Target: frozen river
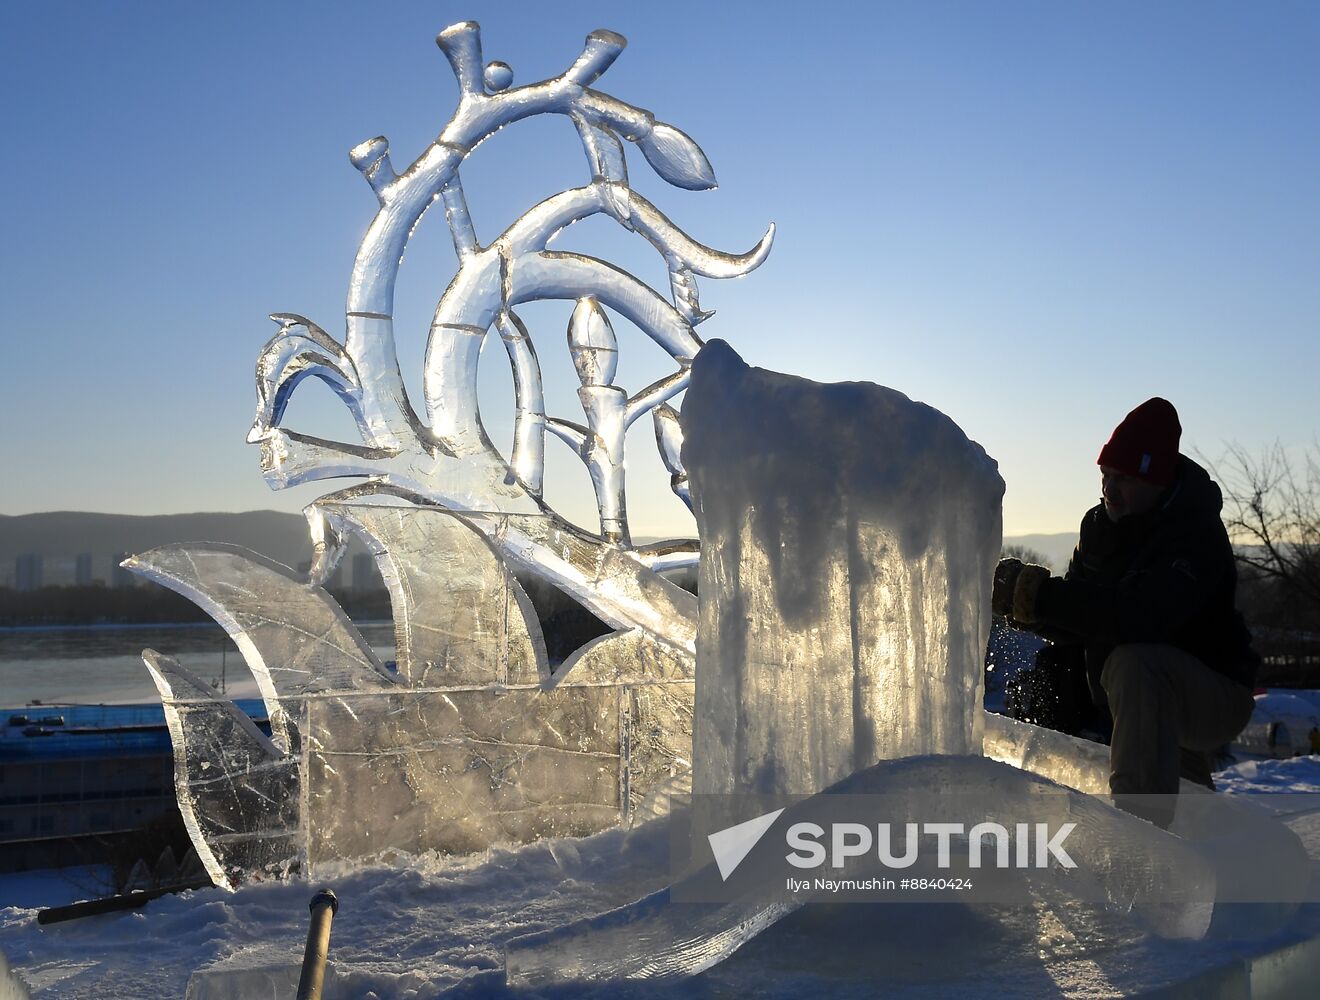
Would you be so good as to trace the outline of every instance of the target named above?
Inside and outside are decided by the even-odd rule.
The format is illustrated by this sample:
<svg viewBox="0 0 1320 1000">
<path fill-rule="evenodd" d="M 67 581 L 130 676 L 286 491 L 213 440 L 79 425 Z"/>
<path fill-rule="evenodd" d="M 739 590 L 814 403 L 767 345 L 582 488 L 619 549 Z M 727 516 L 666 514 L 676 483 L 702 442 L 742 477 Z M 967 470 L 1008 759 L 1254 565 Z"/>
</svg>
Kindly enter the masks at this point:
<svg viewBox="0 0 1320 1000">
<path fill-rule="evenodd" d="M 139 654 L 147 647 L 175 656 L 186 666 L 232 697 L 259 698 L 256 686 L 237 649 L 218 625 L 199 624 L 0 629 L 0 708 L 22 707 L 35 703 L 50 705 L 155 703 L 159 697 Z M 380 622 L 358 626 L 383 661 L 393 660 L 395 651 L 392 623 Z"/>
</svg>

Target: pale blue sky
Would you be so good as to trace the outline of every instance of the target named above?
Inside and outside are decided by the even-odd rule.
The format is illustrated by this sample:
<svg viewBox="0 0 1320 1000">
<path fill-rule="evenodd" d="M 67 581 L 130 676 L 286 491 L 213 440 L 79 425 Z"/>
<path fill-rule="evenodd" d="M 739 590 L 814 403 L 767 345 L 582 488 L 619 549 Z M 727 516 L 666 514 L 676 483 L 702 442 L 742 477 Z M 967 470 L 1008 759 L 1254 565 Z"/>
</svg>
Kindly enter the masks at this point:
<svg viewBox="0 0 1320 1000">
<path fill-rule="evenodd" d="M 702 242 L 745 251 L 772 219 L 780 229 L 770 261 L 745 280 L 703 283 L 703 306 L 720 310 L 699 332 L 730 341 L 751 363 L 824 381 L 859 379 L 886 384 L 944 410 L 997 459 L 1007 483 L 1005 532 L 1070 531 L 1099 492 L 1094 457 L 1118 418 L 1152 393 L 1170 397 L 1182 412 L 1185 448 L 1216 455 L 1226 443 L 1306 445 L 1320 429 L 1320 6 L 1306 3 L 857 3 L 227 3 L 4 4 L 0 16 L 7 152 L 3 165 L 4 469 L 0 514 L 68 508 L 142 513 L 298 507 L 341 483 L 271 493 L 258 475 L 258 450 L 243 443 L 255 402 L 251 370 L 275 311 L 300 312 L 340 334 L 348 268 L 376 202 L 345 154 L 358 141 L 383 133 L 403 166 L 435 136 L 452 110 L 456 85 L 432 38 L 446 23 L 479 19 L 487 58 L 509 61 L 520 84 L 561 72 L 592 28 L 612 27 L 631 44 L 597 86 L 685 130 L 703 146 L 721 180 L 718 192 L 692 193 L 665 186 L 635 157 L 636 186 Z M 488 240 L 536 200 L 588 179 L 572 128 L 558 116 L 516 125 L 478 149 L 463 173 L 480 237 Z M 402 270 L 397 311 L 401 366 L 416 391 L 429 314 L 452 273 L 453 255 L 440 217 L 425 219 Z M 634 533 L 689 531 L 643 438 L 629 460 Z M 548 378 L 564 376 L 550 403 L 570 417 L 574 385 L 562 341 L 567 309 L 528 311 Z M 320 436 L 351 435 L 351 421 L 323 387 L 303 384 L 285 424 Z M 593 222 L 565 243 L 663 277 L 636 240 Z M 584 474 L 562 456 L 553 467 L 577 485 L 554 488 L 568 512 L 589 522 Z M 493 437 L 504 440 L 509 420 L 498 372 L 488 376 Z"/>
</svg>

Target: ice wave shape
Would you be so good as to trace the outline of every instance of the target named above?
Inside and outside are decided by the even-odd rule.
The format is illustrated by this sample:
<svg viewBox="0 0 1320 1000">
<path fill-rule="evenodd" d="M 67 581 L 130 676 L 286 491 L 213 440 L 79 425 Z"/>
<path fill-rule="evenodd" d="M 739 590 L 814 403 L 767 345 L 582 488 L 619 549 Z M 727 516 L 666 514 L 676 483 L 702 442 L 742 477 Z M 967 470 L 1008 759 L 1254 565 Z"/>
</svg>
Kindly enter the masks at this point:
<svg viewBox="0 0 1320 1000">
<path fill-rule="evenodd" d="M 287 874 L 302 852 L 300 755 L 278 746 L 234 703 L 216 698 L 209 684 L 171 658 L 148 648 L 142 655 L 160 695 L 175 756 L 175 786 L 180 812 L 203 867 L 216 885 L 229 885 L 233 874 L 272 878 Z"/>
<path fill-rule="evenodd" d="M 1002 482 L 995 463 L 944 414 L 891 389 L 868 383 L 828 385 L 750 367 L 723 341 L 711 341 L 698 357 L 682 413 L 684 458 L 702 543 L 693 793 L 811 794 L 879 760 L 931 753 L 974 754 L 981 751 L 983 662 L 990 627 L 989 588 L 1001 541 Z"/>
<path fill-rule="evenodd" d="M 627 820 L 652 787 L 689 769 L 693 683 L 691 658 L 639 631 L 620 631 L 594 641 L 551 674 L 539 628 L 522 588 L 481 532 L 446 510 L 339 505 L 322 512 L 368 533 L 394 597 L 397 664 L 386 668 L 324 589 L 280 565 L 232 545 L 166 546 L 132 558 L 133 569 L 193 599 L 227 629 L 257 677 L 270 721 L 270 737 L 179 663 L 150 650 L 143 655 L 162 696 L 174 748 L 176 789 L 186 824 L 213 881 L 225 887 L 296 871 L 313 872 L 322 861 L 371 856 L 389 848 L 472 853 L 494 844 L 590 833 Z M 434 552 L 453 556 L 395 566 L 396 556 Z"/>
<path fill-rule="evenodd" d="M 297 313 L 274 313 L 279 330 L 260 352 L 256 367 L 257 409 L 247 440 L 261 448 L 261 470 L 273 489 L 339 477 L 366 481 L 315 501 L 306 510 L 316 558 L 306 578 L 253 553 L 204 544 L 168 547 L 130 559 L 125 565 L 196 600 L 230 632 L 256 676 L 270 719 L 269 745 L 221 756 L 207 726 L 242 727 L 233 710 L 187 680 L 186 668 L 154 656 L 147 662 L 171 711 L 181 803 L 218 884 L 391 848 L 476 851 L 495 843 L 594 830 L 627 818 L 653 787 L 689 770 L 697 600 L 659 572 L 696 563 L 696 539 L 634 544 L 625 505 L 625 436 L 636 421 L 650 414 L 658 453 L 678 498 L 689 501 L 678 414 L 667 402 L 686 388 L 692 359 L 703 345 L 694 328 L 713 314 L 700 303 L 697 279 L 744 276 L 767 259 L 774 226 L 742 255 L 715 250 L 684 232 L 629 183 L 628 144 L 669 185 L 694 192 L 715 187 L 715 173 L 702 149 L 681 130 L 598 88 L 627 42 L 613 31 L 594 30 L 562 74 L 517 87 L 508 63 L 484 60 L 480 27 L 469 20 L 445 28 L 436 39 L 459 85 L 456 108 L 434 141 L 406 168 L 396 169 L 385 137 L 369 138 L 348 153 L 379 204 L 351 268 L 342 341 Z M 576 132 L 585 155 L 584 183 L 537 202 L 483 245 L 465 200 L 460 170 L 475 147 L 507 126 L 539 114 L 560 116 Z M 402 256 L 413 231 L 430 205 L 440 204 L 459 262 L 436 305 L 423 362 L 421 408 L 406 393 L 394 341 L 394 291 Z M 352 536 L 365 542 L 389 588 L 396 631 L 396 663 L 383 665 L 324 588 Z M 536 619 L 514 572 L 528 572 L 568 593 L 616 630 L 550 671 Z M 539 355 L 519 307 L 546 298 L 574 302 L 565 343 L 578 379 L 576 414 L 547 413 Z M 662 292 L 601 258 L 554 249 L 553 239 L 576 223 L 600 214 L 643 239 L 660 255 L 669 284 Z M 566 444 L 585 466 L 595 491 L 599 530 L 589 531 L 563 518 L 543 499 L 546 433 Z M 204 757 L 252 811 L 252 830 L 289 829 L 296 856 L 246 867 L 247 854 L 220 844 L 232 825 L 198 769 Z M 482 345 L 497 335 L 510 364 L 514 384 L 512 449 L 502 455 L 482 422 L 476 387 Z M 331 441 L 283 425 L 291 394 L 309 376 L 330 385 L 354 417 L 359 440 Z M 640 389 L 619 385 L 619 317 L 641 332 L 641 349 L 658 350 L 670 372 Z M 275 793 L 266 776 L 274 759 L 288 787 Z"/>
<path fill-rule="evenodd" d="M 1262 802 L 1215 794 L 1200 785 L 1182 779 L 1171 833 L 1193 845 L 1214 867 L 1216 886 L 1216 925 L 1237 926 L 1239 933 L 1248 928 L 1251 934 L 1262 935 L 1285 925 L 1308 894 L 1310 862 L 1298 837 L 1264 808 Z M 1098 797 L 1108 795 L 1109 754 L 1106 746 L 986 712 L 984 736 L 984 755 Z"/>
</svg>

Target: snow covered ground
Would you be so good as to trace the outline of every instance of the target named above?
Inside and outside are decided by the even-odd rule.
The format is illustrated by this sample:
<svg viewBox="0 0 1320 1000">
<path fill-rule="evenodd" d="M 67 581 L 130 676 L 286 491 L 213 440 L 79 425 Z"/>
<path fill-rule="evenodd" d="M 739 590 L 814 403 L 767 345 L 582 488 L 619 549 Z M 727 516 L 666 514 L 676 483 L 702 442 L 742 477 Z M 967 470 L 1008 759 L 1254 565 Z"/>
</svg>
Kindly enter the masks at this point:
<svg viewBox="0 0 1320 1000">
<path fill-rule="evenodd" d="M 1216 773 L 1215 780 L 1218 790 L 1230 794 L 1273 793 L 1320 793 L 1320 754 L 1283 759 L 1258 759 L 1246 760 Z"/>
<path fill-rule="evenodd" d="M 327 873 L 315 883 L 249 885 L 233 895 L 210 889 L 155 900 L 140 910 L 39 927 L 36 907 L 68 902 L 88 885 L 95 872 L 0 877 L 0 948 L 37 998 L 155 998 L 184 996 L 192 973 L 201 970 L 192 995 L 197 1000 L 224 994 L 202 991 L 202 980 L 239 969 L 266 967 L 291 997 L 305 939 L 310 896 L 322 884 L 332 887 L 341 901 L 331 940 L 332 981 L 327 998 L 365 997 L 380 1000 L 436 997 L 577 996 L 708 997 L 897 996 L 1114 997 L 1152 988 L 1320 934 L 1320 910 L 1313 904 L 1280 923 L 1255 918 L 1195 943 L 1154 940 L 1121 917 L 1086 906 L 974 907 L 953 903 L 813 906 L 789 917 L 692 982 L 590 990 L 559 988 L 513 993 L 503 985 L 501 948 L 508 939 L 628 902 L 667 881 L 668 848 L 662 823 L 630 831 L 614 830 L 586 839 L 545 842 L 516 850 L 493 850 L 476 859 L 397 858 Z M 1216 776 L 1227 794 L 1275 793 L 1282 813 L 1292 797 L 1276 793 L 1320 791 L 1320 756 L 1240 763 Z"/>
</svg>

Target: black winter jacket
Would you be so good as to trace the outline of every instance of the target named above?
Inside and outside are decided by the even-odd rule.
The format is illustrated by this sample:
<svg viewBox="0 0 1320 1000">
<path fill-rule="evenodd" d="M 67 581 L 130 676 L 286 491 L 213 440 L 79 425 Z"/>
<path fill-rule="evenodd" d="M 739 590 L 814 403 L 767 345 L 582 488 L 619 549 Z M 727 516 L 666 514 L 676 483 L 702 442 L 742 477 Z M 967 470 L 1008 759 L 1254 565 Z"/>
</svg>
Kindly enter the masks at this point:
<svg viewBox="0 0 1320 1000">
<path fill-rule="evenodd" d="M 1259 658 L 1250 647 L 1251 636 L 1235 606 L 1236 568 L 1230 543 L 1220 516 L 1223 495 L 1200 465 L 1180 454 L 1176 482 L 1156 510 L 1111 522 L 1101 503 L 1087 512 L 1081 523 L 1079 541 L 1064 577 L 1044 581 L 1035 602 L 1036 631 L 1052 641 L 1084 645 L 1088 686 L 1097 705 L 1106 705 L 1099 678 L 1105 661 L 1116 645 L 1127 643 L 1168 643 L 1189 653 L 1213 669 L 1248 687 L 1253 686 Z"/>
</svg>

